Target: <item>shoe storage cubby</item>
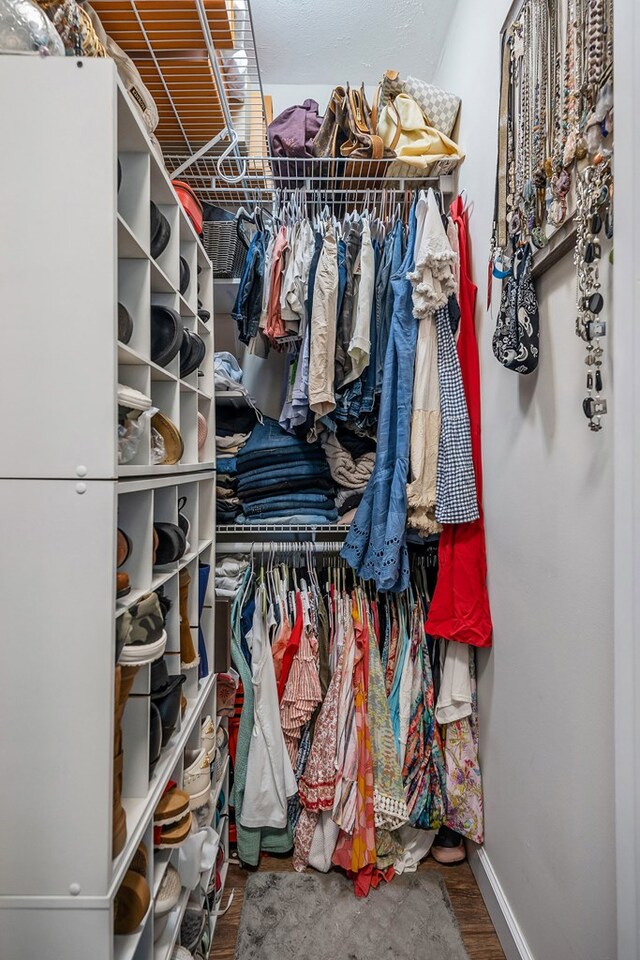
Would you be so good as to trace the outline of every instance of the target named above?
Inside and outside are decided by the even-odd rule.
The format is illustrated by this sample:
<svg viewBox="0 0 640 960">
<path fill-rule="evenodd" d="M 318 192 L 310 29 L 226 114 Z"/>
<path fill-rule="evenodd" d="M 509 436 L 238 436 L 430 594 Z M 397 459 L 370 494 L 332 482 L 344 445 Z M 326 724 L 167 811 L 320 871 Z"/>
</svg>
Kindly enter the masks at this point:
<svg viewBox="0 0 640 960">
<path fill-rule="evenodd" d="M 147 880 L 151 898 L 150 907 L 137 929 L 126 935 L 113 935 L 113 960 L 139 957 L 170 960 L 174 947 L 180 943 L 180 928 L 186 909 L 203 906 L 209 890 L 215 891 L 217 874 L 220 880 L 218 901 L 211 893 L 211 931 L 213 936 L 217 919 L 228 904 L 223 904 L 223 892 L 228 868 L 229 794 L 229 765 L 226 756 L 220 764 L 215 756 L 210 766 L 210 791 L 206 802 L 190 813 L 198 829 L 192 826 L 192 834 L 210 827 L 214 830 L 219 845 L 202 870 L 194 858 L 194 847 L 167 845 L 163 837 L 160 848 L 154 844 L 153 822 L 148 825 L 142 839 L 147 855 Z M 184 786 L 184 772 L 189 758 L 198 757 L 201 751 L 203 726 L 212 719 L 217 733 L 220 726 L 228 721 L 217 719 L 215 687 L 200 705 L 189 735 L 186 739 L 178 733 L 173 735 L 180 747 L 178 758 L 172 753 L 172 762 L 164 764 L 169 780 L 175 782 L 179 788 Z M 170 869 L 177 871 L 182 885 L 169 912 L 160 918 L 164 879 Z M 206 839 L 215 844 L 216 840 L 209 832 Z"/>
<path fill-rule="evenodd" d="M 202 871 L 195 886 L 183 885 L 162 931 L 153 906 L 169 864 L 182 871 L 180 847 L 155 849 L 154 815 L 170 781 L 183 788 L 187 766 L 201 748 L 203 720 L 216 722 L 215 561 L 215 467 L 213 291 L 211 265 L 110 59 L 0 57 L 0 87 L 20 90 L 34 108 L 28 115 L 9 99 L 5 121 L 21 148 L 20 174 L 27 184 L 58 184 L 47 196 L 47 216 L 42 216 L 40 192 L 16 190 L 14 163 L 5 155 L 0 194 L 6 356 L 12 358 L 0 380 L 0 396 L 8 416 L 0 456 L 0 487 L 13 519 L 3 532 L 0 550 L 8 602 L 0 608 L 0 634 L 17 638 L 24 655 L 6 659 L 0 672 L 0 693 L 15 730 L 5 752 L 6 767 L 17 772 L 0 790 L 0 816 L 7 825 L 0 876 L 0 958 L 7 960 L 36 956 L 90 957 L 94 960 L 171 960 L 184 914 L 226 867 L 228 856 L 228 767 L 212 766 L 210 805 L 197 822 L 221 826 L 222 863 Z M 185 450 L 176 463 L 154 464 L 151 419 L 143 416 L 136 454 L 125 464 L 118 459 L 118 387 L 141 393 L 178 431 Z M 171 307 L 186 329 L 202 338 L 206 350 L 196 369 L 181 378 L 179 353 L 163 367 L 151 359 L 153 304 Z M 127 634 L 130 617 L 144 633 L 144 602 L 157 592 L 163 621 L 153 642 L 166 647 L 156 662 L 116 664 L 116 642 Z M 134 931 L 115 935 L 118 895 L 125 878 L 143 869 L 151 904 Z M 157 523 L 184 528 L 189 544 L 179 558 L 158 563 L 154 533 Z M 151 202 L 166 218 L 171 235 L 162 253 L 151 255 Z M 176 723 L 163 725 L 162 696 L 180 676 Z M 188 268 L 189 284 L 180 291 L 181 257 Z M 205 656 L 184 663 L 185 649 Z M 38 763 L 27 762 L 36 742 Z M 31 373 L 25 385 L 24 362 Z"/>
</svg>

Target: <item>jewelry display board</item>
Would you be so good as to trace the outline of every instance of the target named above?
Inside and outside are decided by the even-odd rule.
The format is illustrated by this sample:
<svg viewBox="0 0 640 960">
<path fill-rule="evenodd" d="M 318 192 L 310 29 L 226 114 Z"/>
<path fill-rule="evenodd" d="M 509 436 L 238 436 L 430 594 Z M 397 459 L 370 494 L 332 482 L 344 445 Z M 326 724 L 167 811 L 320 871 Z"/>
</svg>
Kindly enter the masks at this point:
<svg viewBox="0 0 640 960">
<path fill-rule="evenodd" d="M 576 272 L 576 335 L 585 343 L 586 392 L 581 405 L 591 431 L 598 432 L 607 411 L 602 374 L 606 322 L 601 316 L 604 305 L 599 274 L 602 240 L 613 237 L 613 0 L 522 0 L 513 7 L 502 31 L 498 148 L 494 219 L 490 256 L 491 275 L 505 281 L 494 347 L 498 360 L 518 373 L 531 373 L 539 357 L 538 333 L 532 349 L 535 362 L 525 363 L 525 328 L 517 310 L 507 317 L 509 305 L 516 303 L 526 270 L 534 280 L 572 250 Z M 536 291 L 531 286 L 531 313 L 537 315 Z"/>
<path fill-rule="evenodd" d="M 525 0 L 514 9 L 502 33 L 502 59 L 495 217 L 492 253 L 498 258 L 513 248 L 531 242 L 534 251 L 544 251 L 560 227 L 564 236 L 573 229 L 562 225 L 572 223 L 576 207 L 576 178 L 587 165 L 609 165 L 612 151 L 613 61 L 612 0 Z M 566 246 L 555 242 L 552 249 Z M 539 255 L 534 260 L 546 259 Z"/>
</svg>

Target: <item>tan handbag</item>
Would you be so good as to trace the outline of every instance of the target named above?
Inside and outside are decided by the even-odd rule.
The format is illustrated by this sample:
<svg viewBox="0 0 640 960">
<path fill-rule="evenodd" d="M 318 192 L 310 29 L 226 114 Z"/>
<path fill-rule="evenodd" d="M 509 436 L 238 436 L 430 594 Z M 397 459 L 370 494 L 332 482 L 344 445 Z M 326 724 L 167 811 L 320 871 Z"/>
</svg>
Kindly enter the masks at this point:
<svg viewBox="0 0 640 960">
<path fill-rule="evenodd" d="M 379 116 L 377 128 L 379 134 L 387 146 L 395 151 L 398 159 L 387 168 L 387 177 L 391 179 L 400 179 L 414 177 L 432 177 L 450 174 L 464 159 L 464 154 L 455 142 L 427 123 L 424 114 L 417 102 L 406 93 L 400 92 L 394 99 L 389 98 Z"/>
<path fill-rule="evenodd" d="M 395 157 L 394 151 L 386 145 L 377 131 L 377 112 L 375 103 L 372 111 L 368 103 L 363 84 L 359 90 L 337 86 L 332 93 L 321 127 L 312 144 L 314 156 L 329 159 L 348 158 L 347 164 L 332 164 L 329 175 L 341 178 L 341 186 L 346 190 L 367 188 L 384 179 L 389 160 Z"/>
</svg>

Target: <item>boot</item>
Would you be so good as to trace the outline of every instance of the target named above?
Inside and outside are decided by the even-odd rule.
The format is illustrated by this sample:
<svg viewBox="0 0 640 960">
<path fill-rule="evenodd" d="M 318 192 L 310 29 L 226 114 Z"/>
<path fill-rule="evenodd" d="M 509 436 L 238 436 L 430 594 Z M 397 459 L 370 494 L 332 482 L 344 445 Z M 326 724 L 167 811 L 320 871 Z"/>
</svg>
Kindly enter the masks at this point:
<svg viewBox="0 0 640 960">
<path fill-rule="evenodd" d="M 179 598 L 180 620 L 180 642 L 181 664 L 183 670 L 192 666 L 197 662 L 197 654 L 194 647 L 191 632 L 189 618 L 189 586 L 191 582 L 191 578 L 187 570 L 184 569 L 179 572 Z"/>
<path fill-rule="evenodd" d="M 123 761 L 121 722 L 128 697 L 131 691 L 135 677 L 138 671 L 139 666 L 125 666 L 117 665 L 115 669 L 114 686 L 114 759 L 113 782 L 113 820 L 112 843 L 112 857 L 116 857 L 125 846 L 127 833 L 125 812 L 122 805 Z"/>
</svg>

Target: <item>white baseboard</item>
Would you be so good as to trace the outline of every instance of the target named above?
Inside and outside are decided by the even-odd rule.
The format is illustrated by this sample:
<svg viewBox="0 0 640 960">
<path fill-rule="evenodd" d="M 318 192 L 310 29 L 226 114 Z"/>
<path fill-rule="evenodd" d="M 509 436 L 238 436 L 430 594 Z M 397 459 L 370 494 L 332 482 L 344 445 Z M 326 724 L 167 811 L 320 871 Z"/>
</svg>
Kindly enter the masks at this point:
<svg viewBox="0 0 640 960">
<path fill-rule="evenodd" d="M 487 854 L 483 848 L 468 843 L 468 857 L 470 865 L 494 926 L 507 960 L 535 960 L 530 950 Z"/>
</svg>

